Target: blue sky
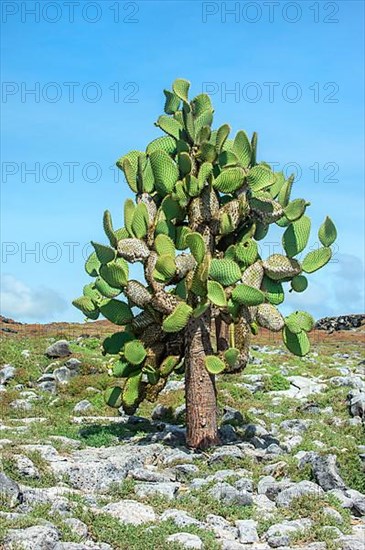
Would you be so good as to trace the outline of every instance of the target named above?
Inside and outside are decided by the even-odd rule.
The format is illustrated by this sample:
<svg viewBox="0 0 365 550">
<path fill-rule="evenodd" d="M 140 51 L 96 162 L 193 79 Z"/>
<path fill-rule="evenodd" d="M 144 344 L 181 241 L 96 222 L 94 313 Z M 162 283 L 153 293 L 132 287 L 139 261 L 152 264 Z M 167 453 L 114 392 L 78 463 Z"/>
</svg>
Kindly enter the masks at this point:
<svg viewBox="0 0 365 550">
<path fill-rule="evenodd" d="M 105 0 L 99 2 L 34 2 L 2 2 L 2 195 L 1 313 L 24 322 L 45 322 L 53 320 L 82 320 L 82 315 L 70 305 L 73 298 L 81 294 L 82 286 L 89 280 L 82 267 L 90 239 L 103 240 L 102 212 L 109 208 L 117 226 L 122 225 L 122 205 L 130 190 L 114 167 L 115 160 L 130 149 L 141 149 L 160 132 L 152 125 L 163 109 L 163 91 L 178 76 L 192 81 L 192 93 L 211 90 L 215 111 L 215 126 L 229 121 L 234 132 L 240 129 L 259 132 L 259 158 L 275 164 L 275 168 L 298 173 L 295 195 L 309 200 L 313 231 L 312 246 L 316 241 L 316 231 L 327 213 L 337 224 L 339 235 L 332 264 L 311 276 L 308 292 L 290 297 L 284 311 L 303 306 L 317 316 L 363 311 L 364 192 L 363 165 L 363 2 L 216 2 L 156 1 L 120 2 Z M 276 230 L 266 240 L 279 241 Z"/>
</svg>

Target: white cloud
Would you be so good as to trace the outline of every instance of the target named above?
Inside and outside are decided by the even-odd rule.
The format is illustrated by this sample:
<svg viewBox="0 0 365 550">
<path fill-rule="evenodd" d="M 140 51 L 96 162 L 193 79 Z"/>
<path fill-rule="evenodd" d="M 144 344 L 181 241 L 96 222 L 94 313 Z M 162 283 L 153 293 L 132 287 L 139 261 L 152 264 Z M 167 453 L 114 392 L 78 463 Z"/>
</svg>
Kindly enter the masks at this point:
<svg viewBox="0 0 365 550">
<path fill-rule="evenodd" d="M 43 320 L 53 318 L 55 314 L 65 311 L 68 307 L 66 302 L 58 292 L 50 288 L 43 286 L 36 288 L 32 288 L 12 275 L 8 274 L 3 274 L 2 279 L 0 298 L 0 302 L 2 314 L 20 321 L 27 319 L 32 320 Z"/>
</svg>

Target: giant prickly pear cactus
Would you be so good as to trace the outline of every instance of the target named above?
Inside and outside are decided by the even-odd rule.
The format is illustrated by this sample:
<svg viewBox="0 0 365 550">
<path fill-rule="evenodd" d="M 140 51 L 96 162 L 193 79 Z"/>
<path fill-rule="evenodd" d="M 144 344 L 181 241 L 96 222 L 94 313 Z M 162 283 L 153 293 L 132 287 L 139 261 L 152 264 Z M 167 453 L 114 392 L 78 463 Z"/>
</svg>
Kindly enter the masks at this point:
<svg viewBox="0 0 365 550">
<path fill-rule="evenodd" d="M 249 139 L 244 131 L 239 131 L 233 139 L 229 137 L 230 127 L 226 124 L 212 131 L 213 109 L 209 96 L 203 93 L 188 101 L 189 81 L 176 79 L 170 91 L 165 90 L 165 112 L 155 123 L 165 134 L 148 144 L 145 152 L 133 150 L 116 161 L 135 197 L 124 202 L 124 226 L 115 230 L 108 210 L 104 215 L 103 226 L 110 244 L 91 243 L 95 249 L 86 262 L 86 271 L 95 280 L 84 288 L 83 295 L 72 303 L 94 321 L 100 314 L 122 328 L 103 342 L 104 353 L 115 355 L 114 375 L 121 382 L 106 393 L 109 406 L 122 407 L 126 413 L 134 413 L 143 399 L 154 401 L 172 372 L 186 372 L 187 442 L 193 447 L 206 447 L 218 442 L 214 375 L 239 372 L 247 365 L 250 337 L 260 327 L 282 333 L 284 343 L 292 353 L 302 356 L 308 353 L 310 345 L 307 334 L 313 327 L 313 319 L 308 313 L 297 311 L 284 318 L 277 307 L 284 301 L 284 287 L 287 282 L 291 291 L 303 292 L 308 284 L 305 273 L 312 273 L 325 265 L 331 258 L 331 245 L 336 238 L 336 228 L 328 216 L 318 231 L 321 247 L 298 259 L 308 244 L 311 223 L 306 213 L 309 204 L 303 199 L 290 199 L 293 177 L 286 180 L 282 172 L 274 173 L 269 165 L 256 159 L 257 135 Z M 257 242 L 266 237 L 270 224 L 276 224 L 284 230 L 282 239 L 283 253 L 261 258 Z M 144 270 L 144 281 L 129 280 L 128 263 L 141 262 Z"/>
</svg>

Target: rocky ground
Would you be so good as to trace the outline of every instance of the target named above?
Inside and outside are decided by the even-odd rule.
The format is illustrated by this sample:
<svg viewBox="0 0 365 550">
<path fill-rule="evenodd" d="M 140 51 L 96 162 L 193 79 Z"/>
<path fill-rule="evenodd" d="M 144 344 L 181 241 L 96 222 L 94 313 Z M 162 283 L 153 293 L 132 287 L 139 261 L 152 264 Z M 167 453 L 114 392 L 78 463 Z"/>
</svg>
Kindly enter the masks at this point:
<svg viewBox="0 0 365 550">
<path fill-rule="evenodd" d="M 5 331 L 1 344 L 0 383 L 0 440 L 1 458 L 0 481 L 0 548 L 8 550 L 108 550 L 113 549 L 138 550 L 195 548 L 233 550 L 365 550 L 365 442 L 363 425 L 365 406 L 364 332 L 360 329 L 327 335 L 318 332 L 312 333 L 313 351 L 304 359 L 290 356 L 277 341 L 265 334 L 255 341 L 250 365 L 243 374 L 218 378 L 222 446 L 205 453 L 193 453 L 184 446 L 184 407 L 183 380 L 177 376 L 171 379 L 155 405 L 144 403 L 137 416 L 129 417 L 105 407 L 102 391 L 114 382 L 109 374 L 112 358 L 101 356 L 99 333 L 108 333 L 108 325 L 89 324 L 86 330 L 82 325 L 44 330 L 16 326 L 16 332 Z"/>
</svg>

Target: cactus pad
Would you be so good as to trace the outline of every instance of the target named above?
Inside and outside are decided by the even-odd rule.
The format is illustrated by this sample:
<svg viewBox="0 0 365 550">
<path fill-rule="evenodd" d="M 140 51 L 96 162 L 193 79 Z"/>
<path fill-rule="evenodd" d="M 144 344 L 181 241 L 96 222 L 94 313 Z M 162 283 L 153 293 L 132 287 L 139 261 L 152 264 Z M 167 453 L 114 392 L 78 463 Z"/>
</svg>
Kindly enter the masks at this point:
<svg viewBox="0 0 365 550">
<path fill-rule="evenodd" d="M 207 281 L 207 288 L 208 290 L 207 295 L 208 299 L 214 304 L 219 307 L 225 307 L 227 304 L 227 300 L 226 295 L 224 289 L 221 284 L 215 281 Z"/>
<path fill-rule="evenodd" d="M 282 241 L 284 249 L 288 257 L 291 258 L 295 256 L 304 250 L 307 245 L 310 233 L 311 223 L 310 219 L 306 216 L 302 216 L 301 218 L 295 221 L 288 226 L 283 235 Z"/>
<path fill-rule="evenodd" d="M 295 355 L 300 356 L 305 356 L 309 352 L 310 348 L 310 343 L 306 332 L 302 331 L 297 334 L 293 333 L 289 330 L 286 325 L 283 330 L 283 341 L 288 350 Z"/>
<path fill-rule="evenodd" d="M 302 263 L 302 268 L 304 272 L 309 273 L 316 271 L 321 268 L 329 262 L 332 256 L 332 252 L 330 248 L 323 247 L 316 250 L 309 252 L 305 257 Z"/>
<path fill-rule="evenodd" d="M 146 357 L 147 353 L 142 343 L 138 340 L 133 340 L 126 343 L 124 347 L 124 355 L 127 361 L 133 365 L 138 365 L 142 363 Z"/>
<path fill-rule="evenodd" d="M 319 239 L 321 243 L 324 247 L 328 247 L 334 243 L 337 237 L 337 231 L 335 226 L 332 220 L 327 216 L 325 220 L 319 229 L 318 234 Z"/>
<path fill-rule="evenodd" d="M 209 275 L 210 277 L 224 286 L 229 286 L 237 282 L 241 277 L 241 272 L 240 268 L 237 263 L 231 260 L 225 259 L 212 259 L 210 267 Z"/>
<path fill-rule="evenodd" d="M 102 302 L 99 309 L 103 316 L 110 321 L 115 324 L 120 325 L 125 325 L 133 319 L 133 315 L 131 310 L 128 305 L 124 302 L 114 299 L 109 299 Z"/>
<path fill-rule="evenodd" d="M 209 373 L 215 375 L 220 373 L 224 371 L 226 367 L 225 363 L 218 357 L 213 355 L 209 355 L 205 357 L 205 366 Z"/>
<path fill-rule="evenodd" d="M 174 311 L 164 319 L 162 327 L 165 332 L 177 332 L 183 329 L 187 324 L 192 312 L 192 308 L 188 304 L 184 303 L 179 303 L 176 307 Z"/>
<path fill-rule="evenodd" d="M 264 302 L 265 296 L 263 292 L 253 287 L 249 286 L 245 284 L 240 284 L 235 287 L 232 293 L 232 299 L 240 304 L 248 306 L 255 306 Z"/>
<path fill-rule="evenodd" d="M 258 306 L 256 314 L 256 319 L 259 325 L 270 330 L 274 332 L 278 332 L 283 329 L 284 325 L 284 319 L 279 311 L 271 304 L 264 303 Z"/>
</svg>

